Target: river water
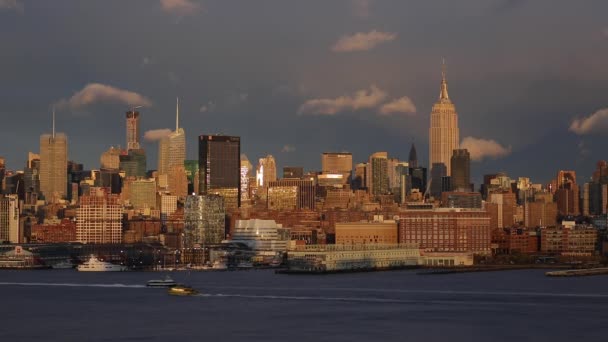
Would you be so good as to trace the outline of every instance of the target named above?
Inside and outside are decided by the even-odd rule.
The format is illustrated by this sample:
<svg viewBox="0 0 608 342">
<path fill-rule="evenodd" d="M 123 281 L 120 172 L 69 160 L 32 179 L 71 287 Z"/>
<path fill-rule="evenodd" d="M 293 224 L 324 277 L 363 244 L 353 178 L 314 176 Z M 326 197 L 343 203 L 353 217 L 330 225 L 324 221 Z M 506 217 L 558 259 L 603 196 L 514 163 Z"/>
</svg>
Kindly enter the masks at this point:
<svg viewBox="0 0 608 342">
<path fill-rule="evenodd" d="M 176 297 L 167 295 L 166 290 L 144 287 L 146 280 L 163 278 L 165 274 L 158 272 L 84 273 L 73 270 L 49 270 L 45 271 L 0 271 L 0 341 L 314 341 L 608 341 L 608 277 L 546 278 L 543 270 L 526 270 L 422 276 L 411 270 L 369 273 L 322 275 L 279 275 L 269 270 L 213 272 L 170 272 L 173 279 L 197 288 L 203 294 L 193 297 Z"/>
</svg>

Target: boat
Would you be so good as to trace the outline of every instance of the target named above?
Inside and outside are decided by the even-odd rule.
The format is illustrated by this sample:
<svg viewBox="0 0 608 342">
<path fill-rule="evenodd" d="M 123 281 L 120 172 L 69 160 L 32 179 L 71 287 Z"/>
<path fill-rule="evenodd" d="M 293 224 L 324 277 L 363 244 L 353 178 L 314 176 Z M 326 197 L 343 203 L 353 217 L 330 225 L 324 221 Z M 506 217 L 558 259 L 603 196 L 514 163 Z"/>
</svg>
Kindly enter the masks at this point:
<svg viewBox="0 0 608 342">
<path fill-rule="evenodd" d="M 225 270 L 228 268 L 225 262 L 219 261 L 221 260 L 217 260 L 213 262 L 212 269 L 215 270 Z"/>
<path fill-rule="evenodd" d="M 91 255 L 89 259 L 85 262 L 77 267 L 77 271 L 91 271 L 98 272 L 121 271 L 126 271 L 129 269 L 123 265 L 118 265 L 103 261 L 99 260 L 95 255 Z"/>
<path fill-rule="evenodd" d="M 242 269 L 249 269 L 254 267 L 252 263 L 248 261 L 242 261 L 237 264 L 237 268 Z"/>
<path fill-rule="evenodd" d="M 163 280 L 149 280 L 146 285 L 146 286 L 151 287 L 172 287 L 177 285 L 177 283 L 167 275 Z"/>
<path fill-rule="evenodd" d="M 65 260 L 61 261 L 52 265 L 52 268 L 55 269 L 71 269 L 75 267 L 77 265 L 73 264 L 70 260 Z"/>
<path fill-rule="evenodd" d="M 190 296 L 194 295 L 199 294 L 199 292 L 191 287 L 184 285 L 175 285 L 177 286 L 170 287 L 168 290 L 168 294 L 178 296 Z"/>
</svg>

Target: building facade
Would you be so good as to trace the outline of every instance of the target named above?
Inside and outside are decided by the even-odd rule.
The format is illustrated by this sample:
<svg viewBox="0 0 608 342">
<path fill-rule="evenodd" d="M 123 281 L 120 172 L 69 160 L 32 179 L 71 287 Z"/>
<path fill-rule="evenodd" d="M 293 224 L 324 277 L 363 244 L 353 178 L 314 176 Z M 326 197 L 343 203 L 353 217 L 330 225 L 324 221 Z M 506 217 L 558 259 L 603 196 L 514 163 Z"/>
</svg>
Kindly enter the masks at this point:
<svg viewBox="0 0 608 342">
<path fill-rule="evenodd" d="M 458 191 L 471 191 L 470 172 L 470 154 L 467 149 L 454 149 L 451 159 L 451 186 L 453 190 Z"/>
<path fill-rule="evenodd" d="M 126 112 L 126 135 L 127 149 L 129 150 L 136 149 L 140 149 L 140 126 L 139 122 L 140 118 L 140 112 L 133 110 Z"/>
<path fill-rule="evenodd" d="M 40 189 L 47 202 L 56 197 L 61 198 L 65 197 L 67 193 L 67 185 L 68 149 L 67 136 L 62 133 L 57 133 L 53 132 L 53 134 L 45 134 L 40 137 Z"/>
<path fill-rule="evenodd" d="M 399 243 L 418 243 L 421 249 L 427 249 L 440 252 L 468 252 L 478 254 L 489 254 L 491 250 L 490 216 L 485 211 L 477 210 L 441 208 L 426 210 L 409 210 L 401 213 L 399 223 Z"/>
<path fill-rule="evenodd" d="M 187 196 L 184 208 L 184 239 L 183 243 L 186 248 L 193 248 L 211 244 L 220 244 L 225 238 L 225 228 L 226 210 L 224 204 L 224 199 L 218 195 L 200 195 L 196 196 Z"/>
<path fill-rule="evenodd" d="M 80 196 L 80 205 L 76 212 L 76 241 L 83 243 L 101 244 L 102 243 L 122 243 L 122 207 L 118 195 L 110 193 L 109 189 L 105 188 L 91 187 L 88 195 Z"/>
<path fill-rule="evenodd" d="M 240 137 L 217 135 L 201 135 L 199 138 L 199 184 L 198 191 L 200 195 L 209 194 L 219 194 L 225 197 L 225 205 L 227 209 L 235 209 L 240 207 L 241 196 L 240 195 L 241 188 L 240 149 Z"/>
<path fill-rule="evenodd" d="M 18 243 L 22 242 L 19 226 L 19 200 L 17 195 L 0 195 L 0 243 L 4 242 L 13 243 Z"/>
</svg>

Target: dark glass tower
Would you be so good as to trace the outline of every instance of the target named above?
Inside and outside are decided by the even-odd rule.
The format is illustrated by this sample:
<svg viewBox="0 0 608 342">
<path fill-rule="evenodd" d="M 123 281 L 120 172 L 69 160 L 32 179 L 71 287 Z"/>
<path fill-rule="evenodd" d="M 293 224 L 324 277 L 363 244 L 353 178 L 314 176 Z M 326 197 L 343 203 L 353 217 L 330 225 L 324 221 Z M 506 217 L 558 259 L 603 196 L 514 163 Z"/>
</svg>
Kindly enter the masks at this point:
<svg viewBox="0 0 608 342">
<path fill-rule="evenodd" d="M 453 190 L 458 191 L 470 191 L 470 154 L 467 149 L 455 149 L 451 158 L 451 185 Z"/>
<path fill-rule="evenodd" d="M 217 135 L 200 135 L 199 140 L 199 182 L 198 191 L 200 195 L 213 194 L 218 194 L 224 197 L 225 201 L 225 205 L 227 209 L 232 209 L 240 207 L 240 137 Z"/>
</svg>

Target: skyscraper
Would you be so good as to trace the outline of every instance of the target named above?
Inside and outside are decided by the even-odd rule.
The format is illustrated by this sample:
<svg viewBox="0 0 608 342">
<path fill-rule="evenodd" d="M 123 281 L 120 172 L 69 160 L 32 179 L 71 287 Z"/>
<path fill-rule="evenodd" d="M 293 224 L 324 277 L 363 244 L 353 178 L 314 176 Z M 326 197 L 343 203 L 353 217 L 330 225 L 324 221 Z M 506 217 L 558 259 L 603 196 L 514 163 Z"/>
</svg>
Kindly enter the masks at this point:
<svg viewBox="0 0 608 342">
<path fill-rule="evenodd" d="M 177 98 L 176 109 L 176 130 L 160 140 L 159 145 L 158 172 L 160 175 L 168 174 L 171 168 L 177 166 L 183 166 L 186 155 L 186 141 L 184 129 L 179 127 L 179 101 Z"/>
<path fill-rule="evenodd" d="M 223 197 L 216 195 L 201 195 L 199 196 L 187 196 L 184 208 L 184 246 L 190 248 L 200 245 L 211 244 L 219 244 L 225 237 L 225 222 L 226 212 Z"/>
<path fill-rule="evenodd" d="M 470 154 L 467 149 L 455 149 L 451 158 L 451 186 L 454 191 L 470 191 Z"/>
<path fill-rule="evenodd" d="M 410 168 L 417 168 L 418 166 L 418 161 L 416 149 L 414 143 L 412 143 L 411 149 L 410 149 L 408 162 Z"/>
<path fill-rule="evenodd" d="M 240 173 L 240 137 L 217 135 L 199 135 L 199 186 L 198 190 L 200 195 L 211 194 L 218 194 L 224 197 L 224 201 L 226 209 L 234 209 L 240 207 L 240 183 L 241 178 Z"/>
<path fill-rule="evenodd" d="M 0 243 L 6 242 L 13 243 L 20 243 L 21 238 L 19 228 L 19 198 L 15 195 L 0 195 Z"/>
<path fill-rule="evenodd" d="M 272 155 L 268 155 L 265 157 L 259 159 L 258 167 L 256 173 L 257 185 L 259 189 L 263 188 L 267 188 L 269 182 L 277 180 L 276 163 L 275 159 Z"/>
<path fill-rule="evenodd" d="M 332 175 L 331 177 L 336 177 L 334 175 L 341 175 L 341 184 L 350 184 L 352 179 L 352 172 L 353 166 L 352 157 L 352 153 L 348 152 L 324 152 L 321 159 L 322 165 L 322 174 L 327 175 Z"/>
<path fill-rule="evenodd" d="M 369 194 L 374 195 L 383 195 L 389 193 L 390 189 L 389 188 L 388 161 L 388 156 L 387 152 L 376 152 L 370 156 L 366 170 L 368 183 L 367 184 Z"/>
<path fill-rule="evenodd" d="M 46 200 L 49 201 L 55 197 L 64 198 L 67 192 L 67 169 L 68 165 L 67 158 L 68 151 L 67 142 L 67 136 L 62 133 L 55 133 L 55 114 L 53 111 L 53 127 L 52 134 L 43 134 L 40 138 L 40 189 Z"/>
<path fill-rule="evenodd" d="M 103 152 L 100 158 L 101 169 L 110 169 L 115 170 L 119 169 L 120 163 L 120 155 L 122 154 L 122 150 L 118 148 L 114 148 L 112 145 L 107 151 Z"/>
<path fill-rule="evenodd" d="M 439 99 L 433 106 L 430 117 L 429 142 L 429 162 L 431 169 L 433 194 L 437 196 L 438 184 L 435 180 L 439 181 L 442 176 L 450 176 L 451 168 L 451 157 L 454 149 L 458 149 L 459 145 L 459 139 L 458 116 L 454 105 L 449 98 L 447 84 L 445 68 L 445 63 L 443 64 L 442 77 Z"/>
<path fill-rule="evenodd" d="M 127 148 L 128 150 L 135 149 L 140 149 L 140 134 L 139 119 L 140 113 L 134 109 L 130 111 L 126 112 L 126 132 Z"/>
</svg>

